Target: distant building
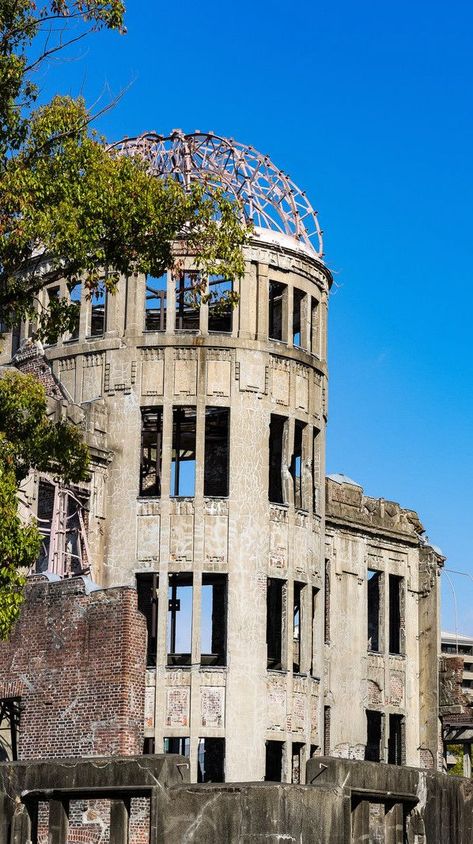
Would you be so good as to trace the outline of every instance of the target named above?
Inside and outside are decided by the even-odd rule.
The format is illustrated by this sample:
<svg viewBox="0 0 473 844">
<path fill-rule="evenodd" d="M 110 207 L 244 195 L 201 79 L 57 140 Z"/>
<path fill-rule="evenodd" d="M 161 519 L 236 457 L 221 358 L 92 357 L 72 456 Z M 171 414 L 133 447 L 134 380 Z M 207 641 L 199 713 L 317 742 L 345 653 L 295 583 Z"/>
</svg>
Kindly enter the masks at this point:
<svg viewBox="0 0 473 844">
<path fill-rule="evenodd" d="M 473 638 L 466 635 L 452 632 L 441 632 L 441 652 L 445 654 L 451 654 L 463 656 L 463 671 L 462 690 L 473 698 Z"/>
</svg>

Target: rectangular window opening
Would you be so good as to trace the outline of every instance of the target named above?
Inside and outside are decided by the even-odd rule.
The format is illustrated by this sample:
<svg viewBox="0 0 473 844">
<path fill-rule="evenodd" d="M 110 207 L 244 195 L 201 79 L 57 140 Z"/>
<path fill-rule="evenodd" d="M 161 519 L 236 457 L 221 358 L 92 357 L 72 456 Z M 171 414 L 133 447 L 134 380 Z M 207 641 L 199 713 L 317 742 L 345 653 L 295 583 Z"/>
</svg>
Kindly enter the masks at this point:
<svg viewBox="0 0 473 844">
<path fill-rule="evenodd" d="M 324 585 L 324 638 L 325 644 L 330 644 L 330 604 L 331 590 L 330 567 L 330 561 L 325 558 Z"/>
<path fill-rule="evenodd" d="M 311 623 L 311 655 L 310 653 L 311 661 L 311 676 L 317 676 L 316 667 L 316 626 L 317 614 L 318 588 L 312 587 Z"/>
<path fill-rule="evenodd" d="M 0 762 L 14 761 L 18 761 L 18 739 L 20 723 L 20 710 L 21 698 L 8 698 L 0 699 Z"/>
<path fill-rule="evenodd" d="M 282 782 L 283 774 L 283 762 L 284 742 L 268 740 L 266 746 L 265 781 L 276 782 Z"/>
<path fill-rule="evenodd" d="M 147 667 L 156 667 L 157 645 L 157 629 L 158 607 L 158 586 L 159 582 L 158 573 L 136 573 L 138 609 L 145 617 L 147 626 Z"/>
<path fill-rule="evenodd" d="M 104 334 L 106 329 L 106 288 L 105 283 L 102 279 L 98 284 L 96 290 L 92 293 L 91 300 L 91 317 L 90 336 L 100 336 Z"/>
<path fill-rule="evenodd" d="M 163 273 L 160 277 L 147 276 L 145 284 L 145 331 L 156 332 L 164 332 L 166 328 L 167 290 L 167 273 Z"/>
<path fill-rule="evenodd" d="M 196 289 L 200 281 L 198 274 L 194 272 L 184 272 L 179 275 L 176 284 L 176 330 L 181 330 L 198 331 L 200 324 L 200 292 Z"/>
<path fill-rule="evenodd" d="M 164 737 L 163 742 L 163 752 L 166 754 L 177 754 L 189 758 L 190 756 L 190 737 Z"/>
<path fill-rule="evenodd" d="M 394 654 L 402 654 L 402 637 L 401 633 L 402 615 L 402 586 L 403 578 L 396 575 L 390 574 L 389 577 L 389 653 Z"/>
<path fill-rule="evenodd" d="M 403 764 L 404 736 L 404 716 L 397 714 L 389 714 L 389 721 L 388 754 L 388 764 L 401 765 Z"/>
<path fill-rule="evenodd" d="M 303 433 L 306 426 L 303 422 L 296 420 L 294 430 L 294 446 L 290 468 L 290 473 L 293 480 L 294 502 L 295 509 L 303 509 L 303 478 L 302 474 L 303 458 Z"/>
<path fill-rule="evenodd" d="M 218 407 L 207 407 L 205 413 L 205 452 L 204 475 L 204 496 L 211 497 L 227 497 L 229 493 L 229 424 L 230 412 L 228 408 Z"/>
<path fill-rule="evenodd" d="M 284 503 L 282 479 L 282 472 L 284 437 L 285 429 L 287 418 L 279 415 L 271 414 L 269 430 L 269 490 L 268 488 L 269 501 L 273 503 Z"/>
<path fill-rule="evenodd" d="M 301 648 L 303 616 L 305 583 L 295 581 L 293 586 L 294 590 L 293 609 L 293 673 L 300 673 L 301 669 Z"/>
<path fill-rule="evenodd" d="M 293 345 L 297 347 L 303 347 L 303 342 L 302 326 L 304 309 L 303 305 L 306 294 L 301 290 L 297 288 L 293 288 L 293 309 L 292 332 Z"/>
<path fill-rule="evenodd" d="M 149 736 L 144 738 L 143 749 L 143 755 L 153 755 L 155 752 L 155 738 Z"/>
<path fill-rule="evenodd" d="M 196 407 L 173 407 L 172 459 L 171 464 L 171 497 L 195 497 L 196 449 Z"/>
<path fill-rule="evenodd" d="M 50 561 L 51 539 L 51 535 L 55 511 L 58 510 L 59 503 L 57 500 L 57 489 L 55 485 L 45 480 L 40 480 L 38 487 L 37 516 L 38 529 L 41 536 L 41 544 L 39 556 L 36 565 L 36 572 L 41 573 L 48 570 Z"/>
<path fill-rule="evenodd" d="M 368 650 L 374 652 L 380 652 L 380 633 L 381 585 L 381 572 L 372 570 L 368 570 L 368 591 L 367 595 L 368 607 L 367 632 L 368 640 Z"/>
<path fill-rule="evenodd" d="M 269 281 L 269 318 L 268 335 L 270 339 L 287 342 L 287 333 L 286 329 L 287 319 L 287 285 L 276 281 Z"/>
<path fill-rule="evenodd" d="M 51 315 L 57 312 L 55 306 L 59 303 L 60 297 L 60 286 L 48 287 L 46 291 L 47 295 L 47 308 Z M 57 329 L 51 328 L 44 337 L 45 345 L 54 345 L 58 342 L 59 336 Z"/>
<path fill-rule="evenodd" d="M 294 784 L 302 784 L 303 763 L 304 743 L 292 742 L 292 753 L 291 776 L 291 782 Z"/>
<path fill-rule="evenodd" d="M 201 608 L 201 666 L 221 666 L 226 665 L 226 626 L 227 604 L 227 576 L 223 574 L 202 574 Z"/>
<path fill-rule="evenodd" d="M 210 332 L 231 333 L 233 328 L 233 282 L 221 276 L 210 276 L 208 280 L 209 305 L 208 328 Z"/>
<path fill-rule="evenodd" d="M 281 670 L 283 666 L 283 649 L 282 651 L 283 639 L 284 620 L 283 618 L 286 588 L 286 581 L 276 578 L 267 578 L 267 629 L 266 633 L 267 649 L 267 667 L 270 669 Z"/>
<path fill-rule="evenodd" d="M 225 754 L 225 740 L 222 738 L 207 738 L 199 738 L 198 749 L 198 782 L 225 782 L 224 772 Z"/>
<path fill-rule="evenodd" d="M 367 710 L 366 712 L 367 728 L 367 741 L 365 749 L 365 761 L 371 761 L 380 762 L 382 758 L 381 741 L 382 743 L 382 713 L 377 711 Z"/>
<path fill-rule="evenodd" d="M 192 574 L 179 574 L 169 574 L 168 600 L 167 647 L 167 664 L 174 666 L 191 665 L 192 637 L 192 613 L 193 585 Z"/>
<path fill-rule="evenodd" d="M 324 706 L 324 721 L 323 744 L 323 748 L 324 756 L 329 756 L 331 748 L 331 710 L 330 706 Z"/>
<path fill-rule="evenodd" d="M 82 285 L 80 281 L 70 282 L 68 286 L 69 296 L 69 302 L 74 308 L 71 320 L 69 340 L 77 340 L 79 336 L 80 316 L 81 307 Z"/>
<path fill-rule="evenodd" d="M 140 486 L 140 496 L 157 497 L 161 496 L 162 437 L 162 431 L 163 411 L 162 407 L 151 407 L 149 408 L 142 408 L 141 447 Z"/>
<path fill-rule="evenodd" d="M 315 298 L 311 297 L 311 353 L 314 355 L 319 356 L 320 351 L 319 344 L 319 315 L 318 311 L 319 303 Z"/>
</svg>

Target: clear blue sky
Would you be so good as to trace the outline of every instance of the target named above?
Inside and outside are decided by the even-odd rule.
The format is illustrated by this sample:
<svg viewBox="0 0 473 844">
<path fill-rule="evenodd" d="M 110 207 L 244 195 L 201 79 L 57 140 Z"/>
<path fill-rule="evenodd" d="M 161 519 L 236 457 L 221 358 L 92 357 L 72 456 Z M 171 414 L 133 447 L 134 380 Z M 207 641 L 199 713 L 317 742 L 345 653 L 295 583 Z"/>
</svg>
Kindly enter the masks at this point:
<svg viewBox="0 0 473 844">
<path fill-rule="evenodd" d="M 368 494 L 392 499 L 418 511 L 430 537 L 448 555 L 450 567 L 473 573 L 471 541 L 473 470 L 472 315 L 473 79 L 472 60 L 473 5 L 467 2 L 352 2 L 246 2 L 164 3 L 129 0 L 127 37 L 100 33 L 75 52 L 73 61 L 56 63 L 38 79 L 46 97 L 55 92 L 84 93 L 90 103 L 131 85 L 120 104 L 100 121 L 100 129 L 112 140 L 150 130 L 166 133 L 173 129 L 212 131 L 250 144 L 267 154 L 305 190 L 319 212 L 325 234 L 326 260 L 336 279 L 330 307 L 330 403 L 327 470 L 344 472 L 362 484 Z M 473 581 L 452 575 L 457 592 L 459 629 L 473 635 Z M 449 584 L 444 587 L 444 625 L 453 629 L 455 621 Z"/>
</svg>

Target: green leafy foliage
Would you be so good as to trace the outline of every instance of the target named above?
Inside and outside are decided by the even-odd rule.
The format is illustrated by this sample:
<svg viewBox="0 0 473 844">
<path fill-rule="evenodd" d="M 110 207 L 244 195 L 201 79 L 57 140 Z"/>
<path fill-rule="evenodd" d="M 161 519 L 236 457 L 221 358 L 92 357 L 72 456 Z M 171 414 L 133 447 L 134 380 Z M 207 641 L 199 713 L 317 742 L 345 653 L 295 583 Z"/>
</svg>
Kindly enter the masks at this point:
<svg viewBox="0 0 473 844">
<path fill-rule="evenodd" d="M 5 638 L 21 607 L 24 576 L 22 572 L 31 568 L 37 559 L 40 547 L 40 535 L 34 522 L 24 523 L 18 513 L 18 487 L 31 468 L 55 474 L 66 482 L 74 482 L 86 479 L 89 460 L 88 450 L 78 428 L 65 420 L 54 421 L 47 417 L 47 401 L 44 388 L 33 376 L 25 375 L 13 370 L 7 370 L 0 379 L 0 638 Z"/>
</svg>

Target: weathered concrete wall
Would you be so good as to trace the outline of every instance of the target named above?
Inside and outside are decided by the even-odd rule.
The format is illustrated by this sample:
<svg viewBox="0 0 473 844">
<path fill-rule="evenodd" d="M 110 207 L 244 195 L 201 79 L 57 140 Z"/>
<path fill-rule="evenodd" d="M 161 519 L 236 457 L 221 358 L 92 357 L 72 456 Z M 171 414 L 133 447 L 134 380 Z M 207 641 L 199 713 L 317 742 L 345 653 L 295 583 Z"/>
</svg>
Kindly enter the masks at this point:
<svg viewBox="0 0 473 844">
<path fill-rule="evenodd" d="M 105 758 L 89 761 L 59 760 L 52 762 L 7 765 L 0 763 L 0 844 L 10 844 L 10 834 L 16 844 L 24 844 L 34 836 L 38 807 L 43 807 L 41 834 L 47 834 L 48 812 L 43 809 L 49 803 L 49 833 L 54 844 L 66 844 L 66 840 L 95 844 L 98 833 L 86 811 L 81 815 L 74 812 L 77 800 L 84 804 L 100 801 L 101 841 L 124 842 L 129 840 L 131 844 L 222 844 L 257 844 L 262 841 L 286 841 L 301 844 L 446 844 L 470 844 L 473 833 L 473 783 L 468 780 L 416 769 L 324 757 L 308 763 L 308 786 L 273 783 L 248 783 L 189 785 L 187 760 L 178 756 L 156 756 L 140 758 L 116 759 Z M 139 800 L 142 811 L 141 824 L 134 819 L 133 802 Z"/>
<path fill-rule="evenodd" d="M 325 749 L 335 756 L 364 760 L 367 737 L 366 710 L 382 713 L 381 761 L 388 761 L 389 715 L 398 715 L 403 717 L 403 760 L 406 764 L 437 768 L 439 741 L 437 666 L 439 647 L 439 574 L 443 558 L 422 542 L 423 529 L 415 512 L 401 509 L 397 503 L 367 497 L 360 486 L 339 475 L 336 480 L 329 477 L 326 482 L 326 555 L 330 569 L 330 640 L 325 646 L 328 683 L 325 690 L 325 704 L 330 707 L 330 745 Z M 368 640 L 368 575 L 371 570 L 380 573 L 379 642 L 374 648 Z M 398 653 L 390 653 L 389 575 L 401 578 L 400 647 Z M 350 716 L 347 717 L 347 701 L 350 701 Z"/>
<path fill-rule="evenodd" d="M 0 642 L 0 698 L 19 698 L 21 706 L 18 752 L 19 759 L 90 756 L 104 754 L 136 754 L 142 752 L 143 738 L 146 631 L 145 620 L 136 608 L 136 591 L 126 587 L 88 592 L 88 583 L 82 578 L 53 582 L 39 579 L 28 583 L 21 614 L 8 641 Z"/>
</svg>

